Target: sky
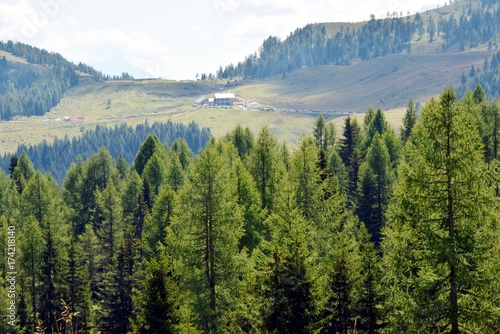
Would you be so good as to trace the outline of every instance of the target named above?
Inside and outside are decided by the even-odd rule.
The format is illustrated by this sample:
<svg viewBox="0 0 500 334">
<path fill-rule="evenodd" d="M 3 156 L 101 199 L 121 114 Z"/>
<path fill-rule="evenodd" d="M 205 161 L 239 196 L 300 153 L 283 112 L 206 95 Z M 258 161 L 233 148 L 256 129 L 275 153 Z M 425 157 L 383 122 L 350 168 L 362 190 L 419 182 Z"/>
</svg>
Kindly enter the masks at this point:
<svg viewBox="0 0 500 334">
<path fill-rule="evenodd" d="M 176 80 L 195 79 L 197 73 L 214 73 L 219 67 L 244 60 L 245 56 L 255 52 L 267 37 L 274 36 L 284 39 L 294 30 L 309 23 L 334 22 L 355 22 L 368 20 L 372 13 L 378 18 L 384 18 L 388 12 L 414 13 L 444 5 L 444 0 L 294 0 L 179 0 L 175 2 L 156 0 L 127 1 L 105 0 L 0 0 L 0 38 L 4 41 L 11 40 L 18 41 L 61 54 L 70 61 L 86 63 L 103 72 L 112 75 L 127 72 L 138 78 L 157 77 Z"/>
</svg>

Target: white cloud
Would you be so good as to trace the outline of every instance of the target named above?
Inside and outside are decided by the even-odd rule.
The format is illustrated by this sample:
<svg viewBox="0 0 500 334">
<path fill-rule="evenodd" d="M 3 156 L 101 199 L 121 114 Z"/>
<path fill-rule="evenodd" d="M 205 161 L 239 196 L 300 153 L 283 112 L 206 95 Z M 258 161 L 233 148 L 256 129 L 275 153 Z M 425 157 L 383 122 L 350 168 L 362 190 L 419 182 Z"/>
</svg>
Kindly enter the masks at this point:
<svg viewBox="0 0 500 334">
<path fill-rule="evenodd" d="M 433 0 L 386 0 L 380 1 L 358 0 L 345 1 L 335 0 L 184 0 L 174 6 L 159 0 L 148 0 L 140 7 L 145 10 L 138 12 L 138 7 L 114 0 L 106 0 L 105 5 L 99 0 L 89 0 L 85 3 L 68 0 L 22 0 L 15 2 L 0 2 L 0 35 L 5 40 L 12 39 L 57 52 L 73 61 L 104 67 L 99 69 L 106 73 L 107 69 L 105 60 L 121 58 L 151 75 L 177 79 L 193 78 L 196 72 L 214 72 L 218 67 L 244 60 L 245 56 L 257 50 L 264 39 L 271 35 L 284 39 L 290 32 L 309 23 L 322 22 L 367 20 L 371 13 L 382 19 L 388 11 L 414 12 Z"/>
<path fill-rule="evenodd" d="M 11 39 L 60 53 L 65 57 L 76 62 L 84 62 L 91 65 L 109 58 L 123 57 L 133 65 L 147 72 L 156 77 L 169 75 L 170 70 L 167 66 L 171 61 L 171 53 L 165 44 L 157 41 L 144 32 L 134 32 L 126 33 L 119 29 L 102 30 L 98 29 L 82 31 L 75 29 L 77 20 L 71 17 L 56 15 L 53 9 L 53 15 L 29 4 L 25 0 L 12 5 L 1 3 L 0 8 L 0 35 L 7 40 Z"/>
</svg>

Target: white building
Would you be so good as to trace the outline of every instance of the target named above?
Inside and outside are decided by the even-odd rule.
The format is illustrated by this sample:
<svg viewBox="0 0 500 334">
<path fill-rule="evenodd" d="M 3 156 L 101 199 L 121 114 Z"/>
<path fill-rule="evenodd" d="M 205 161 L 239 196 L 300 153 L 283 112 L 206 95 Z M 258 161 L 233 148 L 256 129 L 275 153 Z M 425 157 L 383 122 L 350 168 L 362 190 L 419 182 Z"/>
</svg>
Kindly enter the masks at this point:
<svg viewBox="0 0 500 334">
<path fill-rule="evenodd" d="M 235 95 L 232 93 L 216 93 L 214 96 L 214 104 L 217 105 L 227 105 L 232 106 L 235 100 Z"/>
</svg>

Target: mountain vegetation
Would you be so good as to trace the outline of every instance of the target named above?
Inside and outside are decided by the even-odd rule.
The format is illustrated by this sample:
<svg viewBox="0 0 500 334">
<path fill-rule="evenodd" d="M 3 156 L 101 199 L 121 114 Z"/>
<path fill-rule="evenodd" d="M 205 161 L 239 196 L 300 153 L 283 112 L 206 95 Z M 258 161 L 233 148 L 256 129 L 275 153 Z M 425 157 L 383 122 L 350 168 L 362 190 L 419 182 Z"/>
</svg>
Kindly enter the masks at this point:
<svg viewBox="0 0 500 334">
<path fill-rule="evenodd" d="M 194 121 L 187 125 L 169 122 L 163 123 L 156 122 L 151 125 L 147 123 L 138 125 L 134 128 L 125 124 L 112 128 L 98 125 L 95 129 L 85 131 L 82 136 L 70 138 L 66 136 L 60 139 L 56 137 L 53 143 L 44 142 L 31 146 L 19 145 L 16 154 L 4 154 L 0 161 L 0 167 L 7 171 L 12 161 L 24 154 L 28 156 L 34 167 L 44 173 L 50 172 L 57 181 L 61 183 L 69 167 L 78 157 L 86 159 L 96 152 L 102 147 L 106 148 L 114 159 L 119 158 L 129 164 L 133 161 L 137 151 L 148 135 L 155 134 L 161 142 L 171 146 L 176 141 L 183 141 L 192 152 L 196 153 L 205 146 L 211 137 L 210 130 L 206 128 L 200 128 Z"/>
<path fill-rule="evenodd" d="M 461 85 L 457 88 L 457 92 L 461 97 L 467 90 L 474 90 L 479 84 L 485 92 L 485 98 L 492 100 L 500 100 L 500 52 L 496 52 L 491 55 L 491 57 L 485 57 L 482 69 L 476 70 L 474 66 L 472 65 L 469 73 L 462 73 L 461 80 Z"/>
<path fill-rule="evenodd" d="M 6 260 L 0 264 L 0 304 L 11 308 L 14 320 L 0 323 L 1 331 L 8 333 L 311 333 L 497 333 L 500 305 L 498 279 L 500 272 L 500 233 L 498 227 L 498 126 L 499 104 L 480 97 L 486 96 L 480 86 L 459 100 L 451 87 L 426 103 L 418 112 L 410 100 L 400 136 L 394 133 L 381 110 L 369 109 L 362 122 L 346 118 L 340 135 L 320 114 L 311 132 L 293 149 L 278 141 L 266 126 L 256 135 L 240 125 L 220 139 L 211 138 L 196 156 L 182 140 L 167 145 L 154 134 L 145 137 L 130 164 L 121 156 L 115 159 L 104 146 L 84 159 L 77 159 L 68 170 L 60 188 L 52 175 L 35 169 L 27 154 L 12 157 L 8 171 L 0 176 L 0 250 Z"/>
<path fill-rule="evenodd" d="M 89 66 L 80 62 L 77 66 L 63 58 L 60 54 L 50 52 L 23 43 L 10 41 L 0 43 L 0 50 L 22 61 L 10 61 L 4 54 L 0 59 L 0 119 L 9 120 L 16 116 L 37 116 L 44 115 L 53 107 L 57 105 L 68 88 L 73 87 L 79 84 L 80 76 L 90 76 L 97 80 L 126 79 L 132 78 L 125 72 L 121 77 L 112 77 L 105 75 Z"/>
<path fill-rule="evenodd" d="M 441 51 L 464 50 L 488 44 L 490 48 L 498 42 L 500 23 L 500 7 L 497 2 L 488 0 L 460 1 L 450 1 L 448 6 L 421 14 L 405 15 L 401 12 L 387 13 L 387 18 L 377 18 L 373 15 L 363 24 L 347 24 L 335 32 L 328 32 L 325 24 L 310 24 L 289 34 L 285 40 L 272 36 L 267 38 L 256 53 L 250 55 L 236 65 L 231 64 L 223 68 L 222 65 L 216 72 L 215 77 L 222 79 L 240 77 L 244 79 L 251 79 L 278 76 L 284 77 L 292 71 L 305 67 L 311 67 L 330 64 L 342 66 L 350 65 L 358 61 L 364 61 L 394 54 L 411 53 L 416 45 L 441 45 Z M 204 74 L 202 78 L 211 77 Z"/>
</svg>

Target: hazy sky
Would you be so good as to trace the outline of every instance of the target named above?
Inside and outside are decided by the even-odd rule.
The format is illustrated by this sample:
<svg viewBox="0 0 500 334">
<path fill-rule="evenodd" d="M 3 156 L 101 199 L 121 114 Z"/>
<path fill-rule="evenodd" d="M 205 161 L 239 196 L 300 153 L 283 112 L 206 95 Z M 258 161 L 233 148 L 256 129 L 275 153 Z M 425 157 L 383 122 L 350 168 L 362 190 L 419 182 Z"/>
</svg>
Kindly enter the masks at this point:
<svg viewBox="0 0 500 334">
<path fill-rule="evenodd" d="M 271 35 L 284 39 L 290 32 L 309 23 L 338 21 L 351 22 L 367 20 L 372 12 L 378 18 L 384 18 L 387 12 L 412 13 L 445 4 L 443 0 L 385 0 L 379 1 L 359 0 L 180 0 L 173 2 L 154 0 L 128 1 L 106 0 L 0 0 L 0 35 L 3 40 L 13 39 L 59 53 L 73 62 L 84 62 L 108 74 L 117 74 L 125 70 L 137 77 L 151 76 L 172 79 L 194 79 L 197 73 L 214 73 L 218 67 L 243 60 L 245 56 L 256 51 L 264 39 Z"/>
</svg>

